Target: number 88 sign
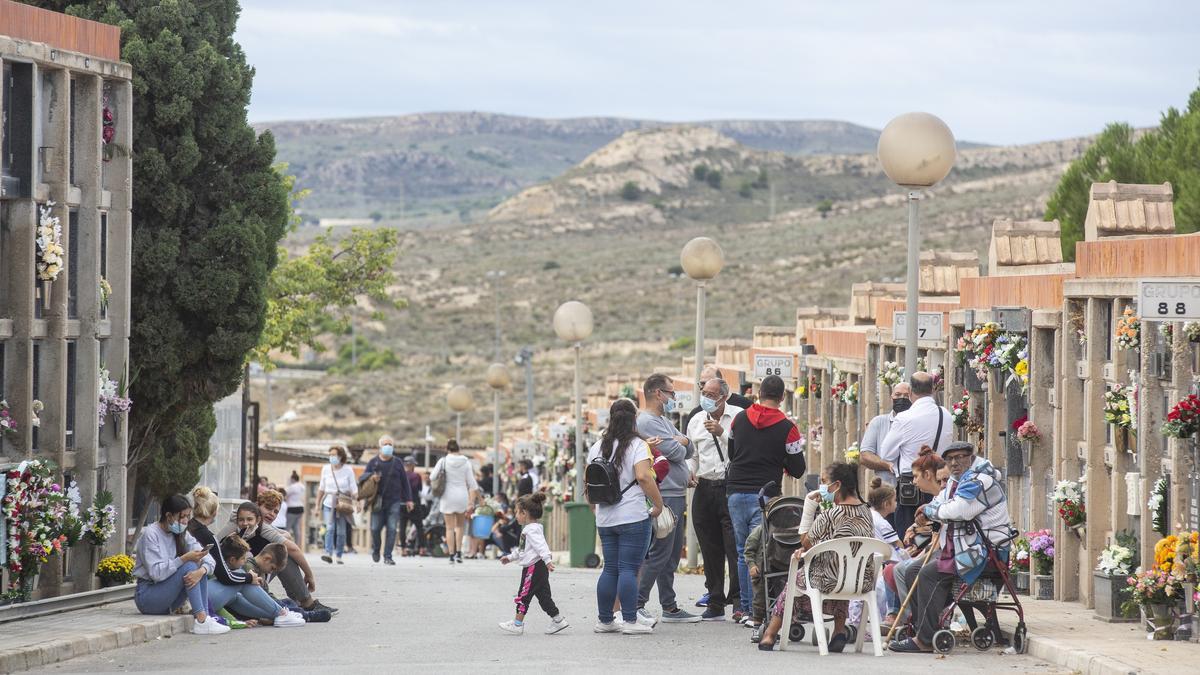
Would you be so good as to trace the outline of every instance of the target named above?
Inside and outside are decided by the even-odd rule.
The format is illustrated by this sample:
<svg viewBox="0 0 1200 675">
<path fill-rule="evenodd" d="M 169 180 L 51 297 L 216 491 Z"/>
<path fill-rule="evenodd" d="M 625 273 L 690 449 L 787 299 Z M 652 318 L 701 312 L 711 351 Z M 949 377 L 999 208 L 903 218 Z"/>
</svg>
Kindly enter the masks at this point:
<svg viewBox="0 0 1200 675">
<path fill-rule="evenodd" d="M 1138 317 L 1145 320 L 1180 321 L 1193 321 L 1200 320 L 1200 279 L 1143 279 L 1138 281 Z"/>
</svg>

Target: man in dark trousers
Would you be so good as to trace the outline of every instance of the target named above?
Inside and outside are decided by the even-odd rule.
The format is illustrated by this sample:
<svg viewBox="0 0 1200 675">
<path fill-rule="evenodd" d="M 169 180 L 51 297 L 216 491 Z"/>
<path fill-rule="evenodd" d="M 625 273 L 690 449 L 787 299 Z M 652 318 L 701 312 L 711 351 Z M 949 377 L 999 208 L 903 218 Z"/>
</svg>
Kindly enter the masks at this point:
<svg viewBox="0 0 1200 675">
<path fill-rule="evenodd" d="M 726 486 L 729 513 L 732 521 L 738 558 L 739 588 L 742 613 L 748 616 L 752 597 L 749 568 L 744 559 L 745 542 L 751 530 L 762 522 L 762 516 L 758 501 L 758 493 L 766 484 L 775 483 L 778 488 L 782 486 L 782 475 L 785 469 L 793 477 L 803 479 L 807 468 L 804 452 L 804 440 L 795 424 L 780 410 L 786 390 L 783 379 L 771 374 L 762 380 L 759 390 L 759 401 L 733 418 Z"/>
<path fill-rule="evenodd" d="M 371 512 L 372 558 L 374 562 L 380 562 L 381 542 L 383 545 L 383 558 L 386 565 L 394 565 L 393 552 L 402 509 L 412 510 L 414 501 L 409 480 L 402 462 L 394 457 L 394 441 L 388 434 L 379 439 L 380 453 L 370 460 L 359 480 L 360 486 L 371 480 L 376 483 L 376 491 Z M 386 527 L 386 542 L 381 531 Z"/>
<path fill-rule="evenodd" d="M 752 403 L 748 398 L 736 392 L 731 392 L 726 398 L 726 402 L 732 406 L 742 410 L 748 409 Z M 709 364 L 704 367 L 701 372 L 699 385 L 700 389 L 703 389 L 707 381 L 716 378 L 721 378 L 721 374 L 719 370 L 715 365 Z M 688 413 L 684 419 L 683 430 L 687 430 L 692 418 L 702 409 L 699 403 Z"/>
<path fill-rule="evenodd" d="M 406 475 L 409 481 L 410 491 L 413 501 L 413 507 L 402 511 L 399 529 L 399 535 L 401 550 L 409 555 L 415 555 L 420 552 L 424 540 L 423 529 L 424 510 L 420 497 L 423 485 L 422 478 L 416 471 L 416 460 L 414 456 L 408 454 L 403 460 Z M 408 529 L 410 524 L 415 526 L 415 538 L 410 542 L 408 538 Z"/>
</svg>

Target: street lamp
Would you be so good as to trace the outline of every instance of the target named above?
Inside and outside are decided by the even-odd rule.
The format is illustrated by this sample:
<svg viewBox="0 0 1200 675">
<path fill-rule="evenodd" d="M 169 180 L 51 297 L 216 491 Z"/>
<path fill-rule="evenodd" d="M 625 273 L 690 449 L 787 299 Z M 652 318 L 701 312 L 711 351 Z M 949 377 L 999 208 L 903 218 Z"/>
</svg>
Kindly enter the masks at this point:
<svg viewBox="0 0 1200 675">
<path fill-rule="evenodd" d="M 508 387 L 510 383 L 508 371 L 502 363 L 492 363 L 486 371 L 486 379 L 488 386 L 493 389 L 494 407 L 494 440 L 493 463 L 493 495 L 498 495 L 500 491 L 500 456 L 499 452 L 500 442 L 500 391 Z"/>
<path fill-rule="evenodd" d="M 681 265 L 688 276 L 696 282 L 697 289 L 696 312 L 694 381 L 692 401 L 694 405 L 700 403 L 700 377 L 703 366 L 706 299 L 706 283 L 718 275 L 724 264 L 724 254 L 722 249 L 713 239 L 706 237 L 698 237 L 689 241 L 682 250 L 680 255 Z M 689 525 L 687 532 L 688 565 L 692 568 L 696 567 L 698 560 L 698 549 L 694 527 Z"/>
<path fill-rule="evenodd" d="M 593 314 L 586 304 L 576 301 L 568 301 L 558 307 L 553 318 L 553 326 L 558 337 L 566 342 L 573 343 L 575 356 L 574 379 L 575 445 L 575 501 L 582 502 L 584 498 L 584 456 L 582 430 L 582 411 L 580 374 L 581 352 L 581 343 L 591 335 L 593 330 Z"/>
<path fill-rule="evenodd" d="M 474 404 L 472 395 L 469 389 L 462 385 L 454 385 L 447 394 L 447 403 L 452 410 L 456 413 L 456 427 L 455 438 L 456 442 L 460 442 L 461 430 L 461 420 L 463 412 L 467 411 L 472 408 Z"/>
<path fill-rule="evenodd" d="M 918 332 L 919 258 L 920 238 L 918 220 L 918 205 L 922 189 L 931 187 L 945 178 L 953 166 L 956 158 L 955 140 L 949 127 L 939 118 L 929 113 L 911 112 L 895 117 L 882 131 L 878 143 L 877 154 L 885 174 L 895 183 L 908 189 L 908 236 L 906 314 L 905 371 L 910 381 L 915 372 L 918 354 L 917 339 Z"/>
</svg>

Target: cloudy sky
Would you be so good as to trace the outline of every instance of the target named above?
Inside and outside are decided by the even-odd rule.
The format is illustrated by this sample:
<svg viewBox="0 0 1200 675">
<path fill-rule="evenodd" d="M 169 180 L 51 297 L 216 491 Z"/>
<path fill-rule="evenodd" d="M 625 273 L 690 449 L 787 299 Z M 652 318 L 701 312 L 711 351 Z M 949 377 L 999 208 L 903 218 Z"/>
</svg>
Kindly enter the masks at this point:
<svg viewBox="0 0 1200 675">
<path fill-rule="evenodd" d="M 250 118 L 254 121 L 388 115 L 420 112 L 475 110 L 545 117 L 605 115 L 677 121 L 732 118 L 845 120 L 878 128 L 904 110 L 927 110 L 944 118 L 959 138 L 992 143 L 1024 143 L 1094 133 L 1111 120 L 1152 126 L 1167 106 L 1182 107 L 1200 80 L 1200 6 L 1195 0 L 1128 2 L 1057 0 L 1026 1 L 740 0 L 605 0 L 601 2 L 514 0 L 345 0 L 245 0 L 237 37 L 257 71 Z"/>
</svg>

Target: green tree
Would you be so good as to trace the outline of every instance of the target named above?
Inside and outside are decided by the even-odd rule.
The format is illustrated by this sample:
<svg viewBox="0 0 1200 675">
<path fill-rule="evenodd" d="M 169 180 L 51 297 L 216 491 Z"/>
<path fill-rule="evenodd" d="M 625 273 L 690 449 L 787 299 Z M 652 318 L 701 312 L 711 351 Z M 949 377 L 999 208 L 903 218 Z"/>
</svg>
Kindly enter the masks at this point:
<svg viewBox="0 0 1200 675">
<path fill-rule="evenodd" d="M 627 181 L 622 187 L 620 194 L 623 199 L 629 201 L 635 201 L 639 199 L 641 195 L 641 191 L 637 184 L 633 181 Z"/>
<path fill-rule="evenodd" d="M 1141 182 L 1140 172 L 1136 162 L 1132 128 L 1125 124 L 1110 124 L 1097 138 L 1096 142 L 1085 151 L 1084 155 L 1070 164 L 1047 203 L 1045 218 L 1049 220 L 1059 219 L 1064 260 L 1074 260 L 1075 243 L 1084 238 L 1084 222 L 1090 198 L 1091 183 L 1113 180 L 1121 182 Z"/>
<path fill-rule="evenodd" d="M 706 164 L 697 164 L 693 169 L 693 175 L 696 180 L 700 181 L 704 181 L 708 173 L 709 169 Z"/>
<path fill-rule="evenodd" d="M 373 222 L 378 223 L 382 221 L 384 216 L 383 216 L 382 212 L 378 211 L 374 211 L 369 214 L 369 217 Z"/>
<path fill-rule="evenodd" d="M 270 133 L 256 134 L 245 119 L 254 74 L 234 36 L 239 10 L 237 0 L 164 0 L 160 2 L 34 0 L 30 4 L 121 26 L 122 57 L 133 69 L 133 202 L 131 363 L 143 374 L 132 383 L 131 396 L 135 402 L 129 422 L 129 480 L 143 493 L 158 495 L 190 488 L 199 478 L 198 468 L 208 456 L 208 440 L 215 426 L 212 404 L 238 388 L 247 352 L 256 345 L 263 327 L 268 277 L 277 260 L 276 245 L 288 228 L 288 191 L 283 177 L 272 168 L 276 148 Z"/>
<path fill-rule="evenodd" d="M 722 184 L 722 175 L 720 171 L 715 169 L 707 171 L 704 181 L 706 181 L 708 185 L 719 190 Z"/>
<path fill-rule="evenodd" d="M 816 211 L 820 214 L 822 218 L 826 217 L 828 213 L 832 211 L 833 203 L 830 199 L 822 199 L 816 207 Z"/>
<path fill-rule="evenodd" d="M 687 350 L 693 348 L 695 344 L 695 339 L 692 337 L 681 337 L 673 341 L 668 348 L 673 351 Z"/>
<path fill-rule="evenodd" d="M 751 198 L 753 195 L 753 182 L 748 179 L 744 179 L 739 186 L 738 194 L 744 198 Z"/>
</svg>

